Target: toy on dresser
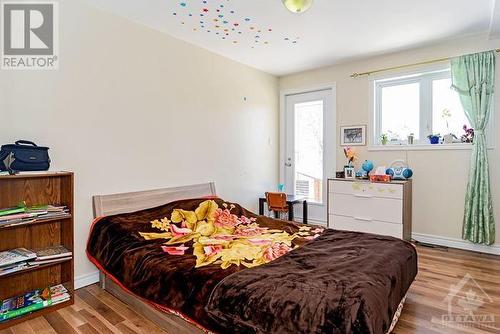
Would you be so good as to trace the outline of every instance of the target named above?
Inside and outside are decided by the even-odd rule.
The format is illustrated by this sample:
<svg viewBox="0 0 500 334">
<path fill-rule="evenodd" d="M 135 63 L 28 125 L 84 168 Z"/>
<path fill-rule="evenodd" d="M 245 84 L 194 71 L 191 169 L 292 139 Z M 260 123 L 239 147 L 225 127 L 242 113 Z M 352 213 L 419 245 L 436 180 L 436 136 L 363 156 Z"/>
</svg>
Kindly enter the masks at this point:
<svg viewBox="0 0 500 334">
<path fill-rule="evenodd" d="M 380 166 L 382 167 L 377 167 L 374 173 L 370 175 L 369 176 L 370 181 L 373 182 L 382 182 L 387 183 L 391 182 L 391 176 L 386 174 L 386 167 L 384 166 Z"/>
<path fill-rule="evenodd" d="M 386 170 L 386 174 L 391 176 L 393 180 L 405 180 L 410 179 L 413 175 L 413 171 L 407 165 L 404 161 L 400 160 L 393 162 L 390 167 Z"/>
<path fill-rule="evenodd" d="M 368 178 L 372 182 L 391 182 L 391 180 L 405 180 L 410 179 L 413 175 L 413 171 L 409 168 L 405 162 L 401 160 L 397 160 L 392 163 L 389 168 L 382 166 L 377 167 L 373 173 L 374 165 L 371 161 L 366 160 L 362 165 L 362 169 L 357 172 L 357 178 Z"/>
</svg>

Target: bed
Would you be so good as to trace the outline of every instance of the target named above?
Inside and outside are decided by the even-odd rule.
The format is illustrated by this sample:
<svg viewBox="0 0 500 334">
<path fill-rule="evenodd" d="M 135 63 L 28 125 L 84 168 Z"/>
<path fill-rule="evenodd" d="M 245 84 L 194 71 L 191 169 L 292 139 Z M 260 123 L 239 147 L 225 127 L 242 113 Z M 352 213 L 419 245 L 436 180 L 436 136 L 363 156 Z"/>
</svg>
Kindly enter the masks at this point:
<svg viewBox="0 0 500 334">
<path fill-rule="evenodd" d="M 101 286 L 170 333 L 370 333 L 383 334 L 391 332 L 401 312 L 406 294 L 417 273 L 417 256 L 414 247 L 409 243 L 395 238 L 355 232 L 336 231 L 258 216 L 233 203 L 217 198 L 214 183 L 121 194 L 94 196 L 94 220 L 89 237 L 87 248 L 88 257 L 99 269 Z"/>
</svg>

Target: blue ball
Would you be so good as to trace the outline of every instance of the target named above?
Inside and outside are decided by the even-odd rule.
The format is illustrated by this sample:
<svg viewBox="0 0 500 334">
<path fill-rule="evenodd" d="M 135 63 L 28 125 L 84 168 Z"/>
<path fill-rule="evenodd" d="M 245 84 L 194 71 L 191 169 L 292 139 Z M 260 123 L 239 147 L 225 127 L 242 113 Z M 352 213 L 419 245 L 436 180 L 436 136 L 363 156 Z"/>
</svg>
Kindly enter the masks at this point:
<svg viewBox="0 0 500 334">
<path fill-rule="evenodd" d="M 413 171 L 410 169 L 408 168 L 403 171 L 403 176 L 407 179 L 411 178 L 413 175 Z"/>
<path fill-rule="evenodd" d="M 366 159 L 362 165 L 362 169 L 368 173 L 374 169 L 374 165 L 372 161 L 367 160 Z"/>
<path fill-rule="evenodd" d="M 391 170 L 390 168 L 386 170 L 386 175 L 390 175 L 392 177 L 394 176 L 394 172 L 392 168 Z"/>
</svg>

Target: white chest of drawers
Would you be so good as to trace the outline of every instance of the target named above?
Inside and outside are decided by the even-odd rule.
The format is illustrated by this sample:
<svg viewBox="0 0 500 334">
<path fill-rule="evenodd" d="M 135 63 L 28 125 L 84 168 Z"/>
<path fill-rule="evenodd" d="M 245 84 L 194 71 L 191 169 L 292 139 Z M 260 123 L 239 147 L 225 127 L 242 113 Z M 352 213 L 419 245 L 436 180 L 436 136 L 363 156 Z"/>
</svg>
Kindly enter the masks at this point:
<svg viewBox="0 0 500 334">
<path fill-rule="evenodd" d="M 395 181 L 391 183 L 373 183 L 363 180 L 339 179 L 328 179 L 328 227 L 333 229 L 354 231 L 393 236 L 410 241 L 411 235 L 412 197 L 412 181 Z"/>
</svg>

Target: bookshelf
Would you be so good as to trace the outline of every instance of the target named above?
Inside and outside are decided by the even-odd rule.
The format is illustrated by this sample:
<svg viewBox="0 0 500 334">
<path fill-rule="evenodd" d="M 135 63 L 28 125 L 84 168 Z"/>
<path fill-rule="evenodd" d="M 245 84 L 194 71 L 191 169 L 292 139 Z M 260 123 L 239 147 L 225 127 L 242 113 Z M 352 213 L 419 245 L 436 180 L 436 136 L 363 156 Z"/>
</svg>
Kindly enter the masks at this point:
<svg viewBox="0 0 500 334">
<path fill-rule="evenodd" d="M 63 245 L 74 254 L 73 189 L 74 175 L 70 172 L 37 172 L 35 173 L 21 173 L 17 175 L 0 175 L 0 208 L 17 206 L 20 202 L 25 201 L 28 206 L 45 204 L 64 205 L 68 207 L 70 214 L 62 217 L 40 220 L 21 225 L 0 228 L 0 251 L 22 247 L 30 249 L 39 248 L 50 246 Z M 19 295 L 29 291 L 54 285 L 63 284 L 68 290 L 71 296 L 70 300 L 5 322 L 0 322 L 0 330 L 35 317 L 63 308 L 74 303 L 74 259 L 38 266 L 37 267 L 0 277 L 0 300 Z"/>
</svg>

